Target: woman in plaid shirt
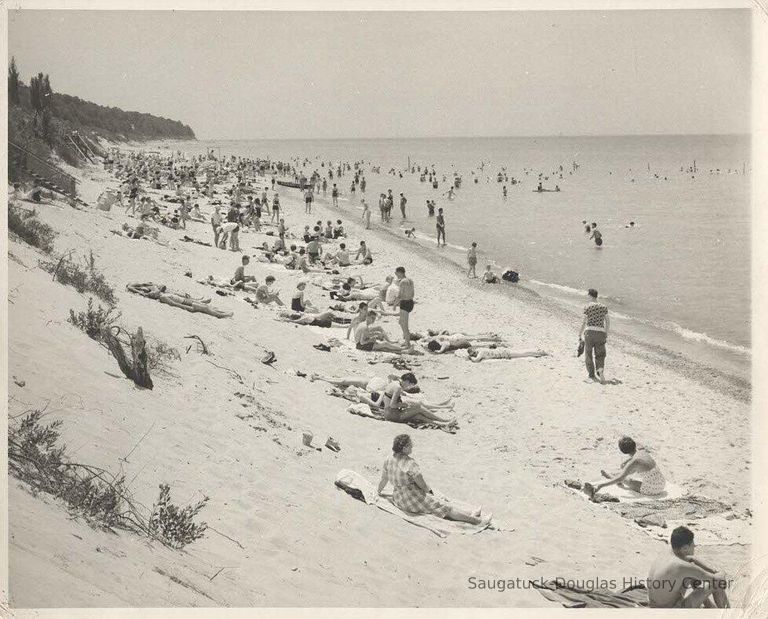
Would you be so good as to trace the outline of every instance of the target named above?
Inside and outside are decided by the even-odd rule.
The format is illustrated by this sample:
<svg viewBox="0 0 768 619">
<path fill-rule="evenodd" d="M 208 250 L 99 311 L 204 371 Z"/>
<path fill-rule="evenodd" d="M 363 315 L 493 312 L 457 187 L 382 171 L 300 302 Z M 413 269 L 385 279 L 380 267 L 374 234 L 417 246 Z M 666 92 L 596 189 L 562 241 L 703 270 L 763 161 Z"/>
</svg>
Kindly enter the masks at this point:
<svg viewBox="0 0 768 619">
<path fill-rule="evenodd" d="M 381 480 L 378 489 L 379 496 L 390 481 L 394 485 L 393 503 L 403 511 L 413 514 L 432 514 L 441 518 L 466 522 L 473 524 L 486 524 L 490 522 L 492 515 L 481 516 L 481 508 L 472 512 L 458 508 L 443 498 L 436 497 L 423 478 L 418 465 L 410 456 L 413 446 L 410 436 L 406 434 L 402 434 L 395 437 L 393 444 L 393 455 L 386 459 L 383 467 Z"/>
</svg>

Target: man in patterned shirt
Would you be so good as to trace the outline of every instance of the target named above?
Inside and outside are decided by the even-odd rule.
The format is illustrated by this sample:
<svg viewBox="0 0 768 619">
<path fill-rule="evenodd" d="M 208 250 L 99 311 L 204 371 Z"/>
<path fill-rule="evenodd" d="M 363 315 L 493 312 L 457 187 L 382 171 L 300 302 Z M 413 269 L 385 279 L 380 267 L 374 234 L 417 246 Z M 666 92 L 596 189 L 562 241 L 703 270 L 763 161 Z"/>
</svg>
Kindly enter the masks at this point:
<svg viewBox="0 0 768 619">
<path fill-rule="evenodd" d="M 586 367 L 590 378 L 605 384 L 604 369 L 604 362 L 606 354 L 606 342 L 609 329 L 609 319 L 607 306 L 597 302 L 598 292 L 594 289 L 589 289 L 588 294 L 590 301 L 584 308 L 584 317 L 579 336 L 579 340 L 584 342 L 584 350 Z"/>
</svg>

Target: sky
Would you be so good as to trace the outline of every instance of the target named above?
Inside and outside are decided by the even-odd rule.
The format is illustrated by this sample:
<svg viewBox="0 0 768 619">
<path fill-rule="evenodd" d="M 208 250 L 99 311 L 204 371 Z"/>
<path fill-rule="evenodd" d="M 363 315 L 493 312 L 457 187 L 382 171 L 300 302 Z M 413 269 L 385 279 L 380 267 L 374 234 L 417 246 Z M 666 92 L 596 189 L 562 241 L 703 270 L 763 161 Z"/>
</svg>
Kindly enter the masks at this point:
<svg viewBox="0 0 768 619">
<path fill-rule="evenodd" d="M 422 12 L 126 11 L 17 10 L 8 12 L 8 49 L 26 83 L 37 72 L 49 73 L 52 89 L 105 105 L 172 118 L 190 125 L 199 139 L 322 138 L 750 133 L 750 10 L 706 10 Z"/>
</svg>

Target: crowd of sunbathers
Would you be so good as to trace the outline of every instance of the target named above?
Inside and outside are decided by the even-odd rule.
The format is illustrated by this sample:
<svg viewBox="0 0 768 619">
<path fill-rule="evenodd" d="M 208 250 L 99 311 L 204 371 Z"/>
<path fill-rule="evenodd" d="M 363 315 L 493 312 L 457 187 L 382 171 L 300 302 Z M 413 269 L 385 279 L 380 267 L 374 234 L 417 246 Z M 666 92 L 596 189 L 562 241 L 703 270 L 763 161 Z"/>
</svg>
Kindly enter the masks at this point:
<svg viewBox="0 0 768 619">
<path fill-rule="evenodd" d="M 275 238 L 255 247 L 252 255 L 243 255 L 231 278 L 217 281 L 211 275 L 202 283 L 254 293 L 256 307 L 277 305 L 275 319 L 298 325 L 344 330 L 344 337 L 359 353 L 380 352 L 404 355 L 459 353 L 473 362 L 547 355 L 543 350 L 513 348 L 496 333 L 467 334 L 433 330 L 422 336 L 410 332 L 409 318 L 414 308 L 414 283 L 400 266 L 380 284 L 366 283 L 361 275 L 341 274 L 341 269 L 373 263 L 373 256 L 365 241 L 350 251 L 342 219 L 319 221 L 296 234 L 290 233 L 275 185 L 275 175 L 306 181 L 298 168 L 308 160 L 286 163 L 231 157 L 220 160 L 211 152 L 189 158 L 177 153 L 166 156 L 150 153 L 116 154 L 105 161 L 105 166 L 123 183 L 113 200 L 138 215 L 142 223 L 122 229 L 124 234 L 136 239 L 149 235 L 147 220 L 151 219 L 168 226 L 186 228 L 186 221 L 207 221 L 196 200 L 205 200 L 214 208 L 210 216 L 214 247 L 241 252 L 239 231 L 249 229 Z M 336 394 L 368 407 L 372 415 L 386 421 L 455 429 L 458 424 L 452 398 L 432 403 L 423 396 L 415 373 L 408 371 L 400 375 L 331 377 L 312 374 L 309 380 L 329 383 Z M 650 606 L 668 607 L 727 606 L 723 575 L 693 557 L 693 532 L 682 526 L 671 533 L 670 548 L 651 567 L 650 578 L 677 583 L 663 590 L 649 587 Z M 383 463 L 379 494 L 391 483 L 394 488 L 392 502 L 406 512 L 428 514 L 486 527 L 492 519 L 480 509 L 458 508 L 456 503 L 433 492 L 410 456 L 414 443 L 407 433 L 395 437 L 391 456 Z M 583 490 L 592 499 L 612 485 L 648 497 L 663 496 L 667 482 L 650 453 L 625 436 L 619 443 L 619 450 L 627 456 L 618 473 L 601 471 L 603 480 L 583 484 Z M 171 306 L 219 317 L 233 316 L 211 306 L 209 298 L 198 298 L 151 283 L 128 284 L 129 291 Z M 298 281 L 289 302 L 283 300 L 272 273 L 261 280 L 248 272 L 252 258 L 260 263 L 279 264 L 315 278 Z M 382 325 L 382 318 L 397 317 L 403 339 L 393 338 Z M 331 180 L 353 170 L 351 165 L 328 166 Z M 168 191 L 158 200 L 172 205 L 165 213 L 141 183 L 155 192 Z M 306 213 L 311 213 L 312 185 L 305 189 Z M 488 267 L 483 281 L 494 284 L 500 280 Z M 329 299 L 311 298 L 310 284 Z M 337 206 L 338 190 L 333 186 L 333 206 Z M 230 202 L 225 215 L 221 213 L 224 202 Z M 363 178 L 356 172 L 353 187 Z M 216 187 L 231 184 L 222 192 Z M 319 182 L 317 171 L 311 180 Z"/>
</svg>

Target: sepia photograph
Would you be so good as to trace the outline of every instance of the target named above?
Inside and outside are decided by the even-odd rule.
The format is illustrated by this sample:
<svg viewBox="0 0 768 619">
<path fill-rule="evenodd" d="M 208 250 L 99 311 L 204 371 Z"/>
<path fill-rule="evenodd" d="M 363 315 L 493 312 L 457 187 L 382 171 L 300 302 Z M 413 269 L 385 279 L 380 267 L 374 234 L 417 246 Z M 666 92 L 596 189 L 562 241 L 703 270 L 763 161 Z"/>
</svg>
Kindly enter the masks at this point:
<svg viewBox="0 0 768 619">
<path fill-rule="evenodd" d="M 6 316 L 7 578 L 1 606 L 8 614 L 81 609 L 112 616 L 120 609 L 238 609 L 250 616 L 268 609 L 393 613 L 397 609 L 462 609 L 479 617 L 493 609 L 730 609 L 758 617 L 768 612 L 768 549 L 758 550 L 765 444 L 763 387 L 754 372 L 766 338 L 759 319 L 768 262 L 756 257 L 766 230 L 755 187 L 766 166 L 757 161 L 756 88 L 756 35 L 768 22 L 760 3 L 551 3 L 466 6 L 200 3 L 55 7 L 23 2 L 5 8 L 7 51 Z"/>
</svg>

